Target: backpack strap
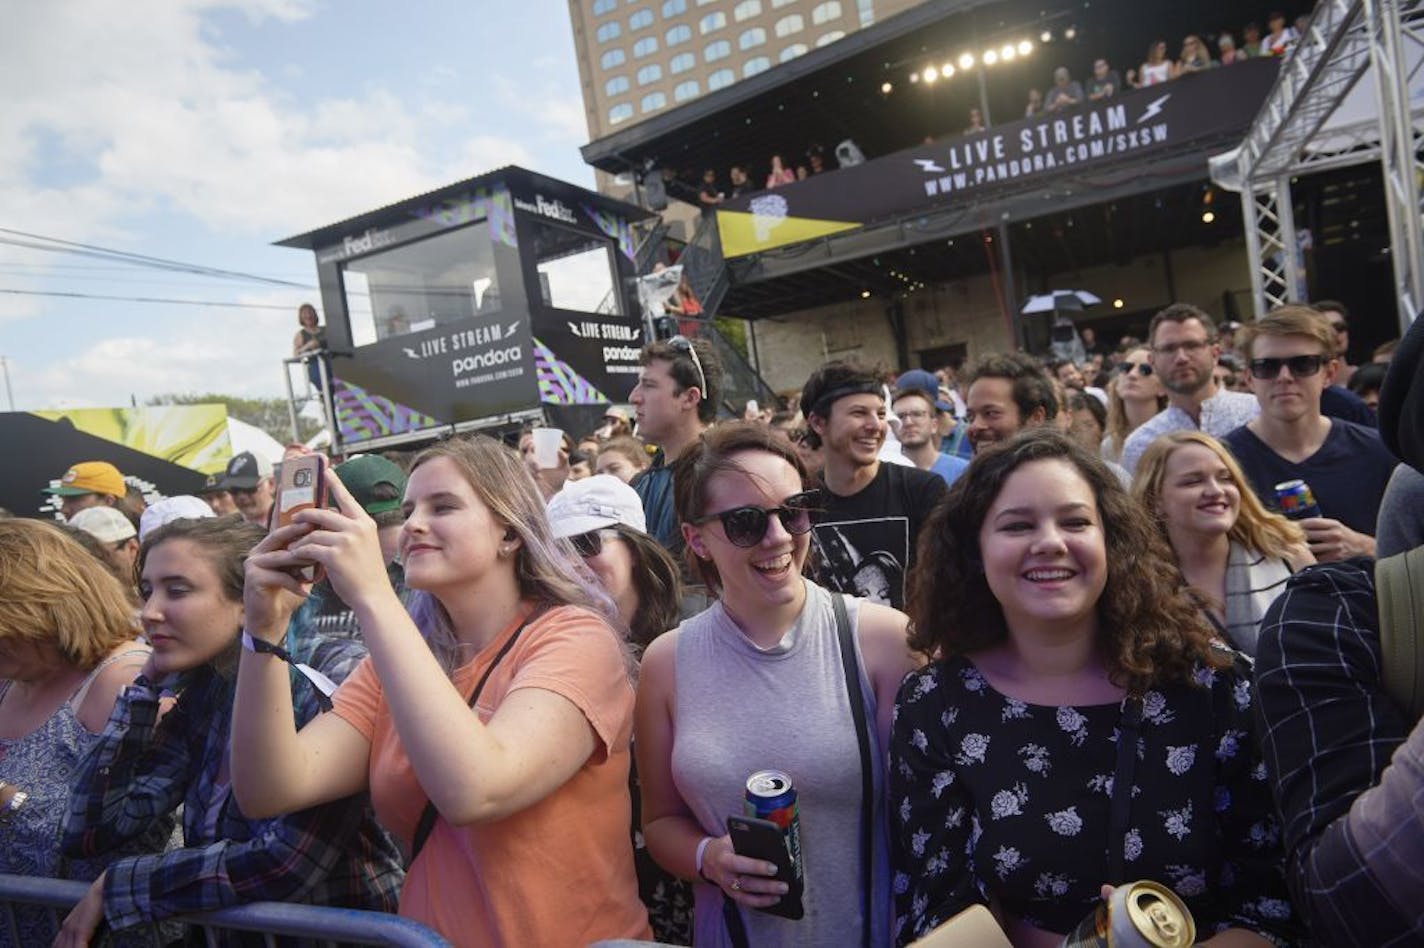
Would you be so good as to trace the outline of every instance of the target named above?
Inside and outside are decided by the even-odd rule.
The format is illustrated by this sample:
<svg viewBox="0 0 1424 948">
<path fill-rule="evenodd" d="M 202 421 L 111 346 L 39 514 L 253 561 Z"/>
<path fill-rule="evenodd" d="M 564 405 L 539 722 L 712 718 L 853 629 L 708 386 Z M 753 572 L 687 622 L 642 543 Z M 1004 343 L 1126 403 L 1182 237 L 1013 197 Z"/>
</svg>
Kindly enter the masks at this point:
<svg viewBox="0 0 1424 948">
<path fill-rule="evenodd" d="M 1412 723 L 1424 716 L 1424 650 L 1419 643 L 1424 631 L 1424 545 L 1411 550 L 1378 560 L 1375 565 L 1375 578 L 1380 624 L 1379 637 L 1381 653 L 1382 680 L 1385 691 Z"/>
</svg>

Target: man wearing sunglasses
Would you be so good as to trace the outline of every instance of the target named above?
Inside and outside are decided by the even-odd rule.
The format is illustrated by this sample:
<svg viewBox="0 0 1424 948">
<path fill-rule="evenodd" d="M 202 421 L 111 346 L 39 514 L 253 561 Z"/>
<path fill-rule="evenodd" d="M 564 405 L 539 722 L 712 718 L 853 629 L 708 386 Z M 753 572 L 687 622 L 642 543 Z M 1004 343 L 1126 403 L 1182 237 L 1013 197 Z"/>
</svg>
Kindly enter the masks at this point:
<svg viewBox="0 0 1424 948">
<path fill-rule="evenodd" d="M 1258 415 L 1259 405 L 1250 394 L 1219 389 L 1213 375 L 1221 350 L 1212 318 L 1198 307 L 1185 303 L 1175 303 L 1156 313 L 1149 325 L 1148 341 L 1153 372 L 1160 380 L 1168 395 L 1168 406 L 1132 432 L 1125 441 L 1119 464 L 1131 474 L 1146 448 L 1158 436 L 1180 430 L 1199 430 L 1219 439 Z"/>
<path fill-rule="evenodd" d="M 904 582 L 913 563 L 918 532 L 947 486 L 939 475 L 903 464 L 882 464 L 878 455 L 887 435 L 885 389 L 879 375 L 865 367 L 841 360 L 824 364 L 810 376 L 802 391 L 801 406 L 808 428 L 805 437 L 812 448 L 824 448 L 819 511 L 814 514 L 813 544 L 819 581 L 830 589 L 861 596 L 901 609 L 905 598 Z"/>
<path fill-rule="evenodd" d="M 650 466 L 630 483 L 642 500 L 649 534 L 680 560 L 683 543 L 673 503 L 672 464 L 697 442 L 706 428 L 715 421 L 723 374 L 722 364 L 714 349 L 703 340 L 690 340 L 680 335 L 647 344 L 640 355 L 641 375 L 629 399 L 634 409 L 638 436 L 658 447 Z"/>
<path fill-rule="evenodd" d="M 247 522 L 266 527 L 269 523 L 270 513 L 274 500 L 273 462 L 248 450 L 234 455 L 228 464 L 224 476 L 219 483 L 221 488 L 229 492 L 238 511 Z"/>
<path fill-rule="evenodd" d="M 1375 555 L 1374 537 L 1380 502 L 1396 463 L 1374 429 L 1321 414 L 1321 393 L 1334 379 L 1338 366 L 1334 331 L 1320 313 L 1305 305 L 1284 306 L 1243 328 L 1241 335 L 1253 391 L 1260 406 L 1259 416 L 1221 439 L 1236 457 L 1259 499 L 1271 509 L 1278 508 L 1275 485 L 1295 478 L 1307 482 L 1323 515 L 1299 521 L 1317 561 Z"/>
</svg>

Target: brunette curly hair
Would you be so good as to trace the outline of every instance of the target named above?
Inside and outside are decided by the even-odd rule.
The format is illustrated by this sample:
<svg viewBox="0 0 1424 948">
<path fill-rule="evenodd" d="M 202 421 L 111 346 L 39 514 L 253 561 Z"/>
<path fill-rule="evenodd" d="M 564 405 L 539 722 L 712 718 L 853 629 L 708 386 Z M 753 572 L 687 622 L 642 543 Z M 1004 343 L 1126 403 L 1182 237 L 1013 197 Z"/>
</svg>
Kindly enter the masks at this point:
<svg viewBox="0 0 1424 948">
<path fill-rule="evenodd" d="M 1035 427 L 978 454 L 929 517 L 919 536 L 917 564 L 907 580 L 911 648 L 945 659 L 988 648 L 1006 639 L 1008 632 L 1003 610 L 988 584 L 980 557 L 979 536 L 987 514 L 1010 474 L 1033 461 L 1060 461 L 1073 467 L 1094 492 L 1106 548 L 1107 580 L 1098 604 L 1100 645 L 1110 680 L 1138 695 L 1158 683 L 1192 680 L 1192 671 L 1199 663 L 1218 668 L 1230 662 L 1210 648 L 1212 632 L 1193 598 L 1185 591 L 1171 551 L 1144 511 L 1131 499 L 1105 463 L 1056 430 Z"/>
</svg>

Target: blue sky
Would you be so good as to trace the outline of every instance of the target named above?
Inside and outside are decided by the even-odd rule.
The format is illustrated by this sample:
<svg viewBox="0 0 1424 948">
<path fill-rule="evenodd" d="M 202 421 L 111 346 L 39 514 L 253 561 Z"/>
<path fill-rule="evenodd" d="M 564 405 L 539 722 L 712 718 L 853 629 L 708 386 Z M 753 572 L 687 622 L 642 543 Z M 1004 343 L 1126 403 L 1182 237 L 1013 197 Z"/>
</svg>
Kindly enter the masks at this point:
<svg viewBox="0 0 1424 948">
<path fill-rule="evenodd" d="M 566 0 L 419 0 L 397 3 L 362 0 L 47 0 L 8 4 L 0 44 L 0 228 L 313 285 L 316 276 L 310 253 L 271 246 L 271 242 L 511 162 L 590 187 L 594 177 L 576 151 L 587 139 Z M 240 303 L 249 308 L 78 300 L 0 292 L 0 354 L 7 359 L 16 409 L 125 405 L 164 392 L 214 391 L 247 397 L 282 394 L 281 358 L 288 354 L 299 302 L 320 300 L 309 290 L 168 273 L 0 244 L 0 289 Z"/>
</svg>

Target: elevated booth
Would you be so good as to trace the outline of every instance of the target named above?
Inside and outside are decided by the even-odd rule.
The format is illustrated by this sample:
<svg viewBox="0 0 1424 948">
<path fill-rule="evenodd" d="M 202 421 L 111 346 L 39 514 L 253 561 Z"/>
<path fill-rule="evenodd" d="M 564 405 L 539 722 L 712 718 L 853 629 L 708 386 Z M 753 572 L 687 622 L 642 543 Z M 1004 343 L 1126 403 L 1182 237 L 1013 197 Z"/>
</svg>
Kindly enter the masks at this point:
<svg viewBox="0 0 1424 948">
<path fill-rule="evenodd" d="M 312 250 L 316 259 L 329 346 L 329 384 L 324 392 L 334 454 L 411 444 L 457 431 L 509 428 L 540 417 L 571 432 L 591 429 L 610 403 L 625 401 L 635 379 L 645 331 L 631 286 L 635 273 L 634 225 L 651 215 L 641 209 L 524 169 L 511 166 L 278 242 L 282 246 Z"/>
</svg>

